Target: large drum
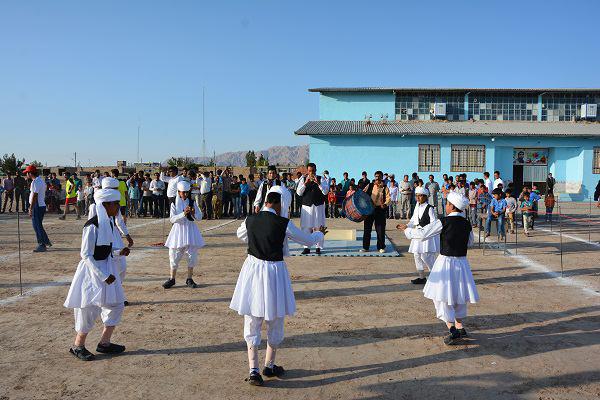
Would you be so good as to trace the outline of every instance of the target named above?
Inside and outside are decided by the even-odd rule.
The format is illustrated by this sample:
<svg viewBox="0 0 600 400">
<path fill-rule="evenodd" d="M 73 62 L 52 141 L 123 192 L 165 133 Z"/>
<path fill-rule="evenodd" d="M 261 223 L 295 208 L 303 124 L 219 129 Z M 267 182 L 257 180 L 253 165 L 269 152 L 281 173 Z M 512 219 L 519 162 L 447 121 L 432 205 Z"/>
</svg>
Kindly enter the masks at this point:
<svg viewBox="0 0 600 400">
<path fill-rule="evenodd" d="M 373 214 L 374 210 L 374 205 L 370 196 L 365 192 L 360 190 L 355 192 L 352 196 L 344 200 L 344 209 L 346 218 L 354 222 L 360 222 L 365 220 L 367 216 Z"/>
</svg>

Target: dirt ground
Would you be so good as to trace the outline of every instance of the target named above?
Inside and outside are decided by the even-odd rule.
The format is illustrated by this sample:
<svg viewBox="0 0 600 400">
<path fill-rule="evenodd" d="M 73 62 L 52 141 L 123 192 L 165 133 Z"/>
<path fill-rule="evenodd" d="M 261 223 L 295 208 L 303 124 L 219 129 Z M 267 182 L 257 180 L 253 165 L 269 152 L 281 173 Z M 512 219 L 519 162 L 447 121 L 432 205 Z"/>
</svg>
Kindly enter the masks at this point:
<svg viewBox="0 0 600 400">
<path fill-rule="evenodd" d="M 538 224 L 532 238 L 508 236 L 507 252 L 476 245 L 468 254 L 482 301 L 470 307 L 466 325 L 472 338 L 459 346 L 447 347 L 441 342 L 446 326 L 436 319 L 432 303 L 422 297 L 421 287 L 409 283 L 416 273 L 412 256 L 406 252 L 408 241 L 388 222 L 388 235 L 403 256 L 395 258 L 359 257 L 292 257 L 287 260 L 297 298 L 298 314 L 286 320 L 286 338 L 276 360 L 288 370 L 284 379 L 268 379 L 264 388 L 251 387 L 243 381 L 247 373 L 245 344 L 242 337 L 242 318 L 227 307 L 245 254 L 245 246 L 235 236 L 238 221 L 218 226 L 230 220 L 199 222 L 208 245 L 201 251 L 197 277 L 200 289 L 183 288 L 181 278 L 174 289 L 166 291 L 160 286 L 168 273 L 167 249 L 151 246 L 163 240 L 170 225 L 153 219 L 132 219 L 129 224 L 135 245 L 129 258 L 125 289 L 130 302 L 113 340 L 127 346 L 127 351 L 118 357 L 100 357 L 94 362 L 82 363 L 67 353 L 74 337 L 72 312 L 62 307 L 73 272 L 78 264 L 82 221 L 58 221 L 55 215 L 46 216 L 46 228 L 54 245 L 46 254 L 32 254 L 35 239 L 29 219 L 21 219 L 22 263 L 25 297 L 19 297 L 17 216 L 0 215 L 0 399 L 149 399 L 186 398 L 237 399 L 241 398 L 298 399 L 600 399 L 600 244 L 600 219 L 586 220 L 583 208 L 574 207 L 563 221 L 563 273 L 561 277 L 560 242 L 556 224 Z M 360 225 L 344 220 L 333 220 L 329 226 L 361 229 Z M 88 337 L 88 347 L 93 351 L 101 332 L 98 326 Z"/>
</svg>

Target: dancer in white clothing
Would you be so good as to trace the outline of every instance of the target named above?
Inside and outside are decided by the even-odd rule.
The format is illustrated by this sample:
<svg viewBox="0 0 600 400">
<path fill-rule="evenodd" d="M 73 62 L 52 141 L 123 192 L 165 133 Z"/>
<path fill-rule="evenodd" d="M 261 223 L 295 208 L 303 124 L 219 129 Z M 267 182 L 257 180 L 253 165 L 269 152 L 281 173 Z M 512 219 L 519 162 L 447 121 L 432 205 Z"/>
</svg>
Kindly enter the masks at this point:
<svg viewBox="0 0 600 400">
<path fill-rule="evenodd" d="M 454 192 L 450 192 L 447 197 L 446 211 L 447 217 L 435 221 L 424 227 L 406 228 L 404 232 L 408 239 L 426 240 L 440 234 L 440 254 L 436 260 L 423 291 L 426 298 L 431 299 L 435 305 L 437 317 L 446 323 L 450 333 L 444 339 L 445 344 L 450 345 L 458 343 L 461 338 L 468 337 L 462 322 L 467 315 L 467 303 L 477 303 L 479 297 L 466 255 L 468 246 L 473 243 L 473 235 L 471 225 L 462 213 L 470 204 L 467 198 Z"/>
<path fill-rule="evenodd" d="M 169 289 L 175 285 L 176 273 L 180 262 L 184 254 L 187 258 L 188 268 L 187 273 L 186 286 L 193 288 L 200 287 L 193 281 L 193 270 L 197 263 L 197 251 L 204 246 L 204 241 L 201 233 L 195 222 L 202 220 L 202 213 L 197 204 L 190 196 L 190 183 L 186 181 L 181 181 L 177 183 L 177 196 L 174 203 L 170 205 L 170 220 L 173 225 L 165 244 L 169 249 L 170 273 L 170 278 L 162 284 L 165 289 Z"/>
<path fill-rule="evenodd" d="M 81 250 L 81 258 L 71 284 L 64 306 L 74 309 L 76 337 L 74 345 L 69 352 L 79 359 L 85 361 L 91 361 L 96 357 L 84 347 L 87 335 L 93 327 L 96 319 L 100 316 L 104 324 L 102 336 L 96 350 L 97 352 L 114 354 L 123 352 L 126 347 L 109 342 L 115 327 L 120 322 L 124 306 L 124 296 L 117 266 L 113 263 L 113 250 L 112 243 L 115 237 L 113 219 L 119 212 L 120 193 L 113 189 L 100 189 L 94 195 L 97 212 L 96 216 L 85 223 L 83 231 Z M 129 255 L 129 248 L 124 248 L 117 251 L 120 255 L 125 256 Z"/>
<path fill-rule="evenodd" d="M 414 284 L 425 284 L 427 281 L 424 269 L 431 271 L 439 250 L 439 234 L 425 240 L 417 239 L 412 239 L 408 251 L 414 255 L 415 263 L 419 277 L 410 281 Z M 437 214 L 434 207 L 428 203 L 429 191 L 425 188 L 420 186 L 415 188 L 415 192 L 417 203 L 409 223 L 406 225 L 398 224 L 397 229 L 420 227 L 424 227 L 437 220 Z"/>
<path fill-rule="evenodd" d="M 274 364 L 276 351 L 284 336 L 284 320 L 285 316 L 294 314 L 296 310 L 294 294 L 291 285 L 290 278 L 284 258 L 286 254 L 284 244 L 288 238 L 302 244 L 310 246 L 323 239 L 326 229 L 322 226 L 315 232 L 308 234 L 299 229 L 288 219 L 281 215 L 281 194 L 274 192 L 266 194 L 266 200 L 262 211 L 247 218 L 237 230 L 238 237 L 248 244 L 248 255 L 242 267 L 231 302 L 230 307 L 244 317 L 244 337 L 247 343 L 250 375 L 247 381 L 252 385 L 262 386 L 263 379 L 259 371 L 258 348 L 261 342 L 261 328 L 264 321 L 267 326 L 267 348 L 263 373 L 266 377 L 281 376 L 285 369 Z"/>
<path fill-rule="evenodd" d="M 316 175 L 316 165 L 310 162 L 307 166 L 308 173 L 300 178 L 296 192 L 298 196 L 301 196 L 302 207 L 301 210 L 301 227 L 304 232 L 310 233 L 321 226 L 325 226 L 325 201 L 329 188 L 328 180 Z M 323 247 L 323 241 L 316 243 L 316 254 L 320 254 Z M 310 254 L 310 248 L 306 245 L 302 254 Z"/>
</svg>

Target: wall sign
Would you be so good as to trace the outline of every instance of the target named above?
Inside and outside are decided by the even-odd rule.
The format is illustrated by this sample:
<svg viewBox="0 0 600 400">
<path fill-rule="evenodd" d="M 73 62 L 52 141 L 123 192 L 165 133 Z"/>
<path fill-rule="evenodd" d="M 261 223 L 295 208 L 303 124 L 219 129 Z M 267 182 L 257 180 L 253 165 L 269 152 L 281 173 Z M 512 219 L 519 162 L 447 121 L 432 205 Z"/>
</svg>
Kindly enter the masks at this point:
<svg viewBox="0 0 600 400">
<path fill-rule="evenodd" d="M 544 149 L 537 148 L 533 149 L 521 148 L 514 148 L 513 159 L 513 165 L 547 165 L 548 161 L 548 149 L 544 148 Z"/>
</svg>

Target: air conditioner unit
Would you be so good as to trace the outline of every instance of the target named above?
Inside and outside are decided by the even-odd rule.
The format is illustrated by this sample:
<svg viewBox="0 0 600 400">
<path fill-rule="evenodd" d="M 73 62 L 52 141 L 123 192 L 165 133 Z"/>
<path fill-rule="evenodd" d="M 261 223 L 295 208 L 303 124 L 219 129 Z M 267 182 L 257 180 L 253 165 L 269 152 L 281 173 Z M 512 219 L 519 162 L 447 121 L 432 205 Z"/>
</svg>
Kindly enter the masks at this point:
<svg viewBox="0 0 600 400">
<path fill-rule="evenodd" d="M 581 107 L 581 118 L 584 119 L 593 119 L 597 118 L 597 104 L 582 104 Z"/>
<path fill-rule="evenodd" d="M 434 103 L 434 117 L 446 117 L 446 103 Z"/>
</svg>

